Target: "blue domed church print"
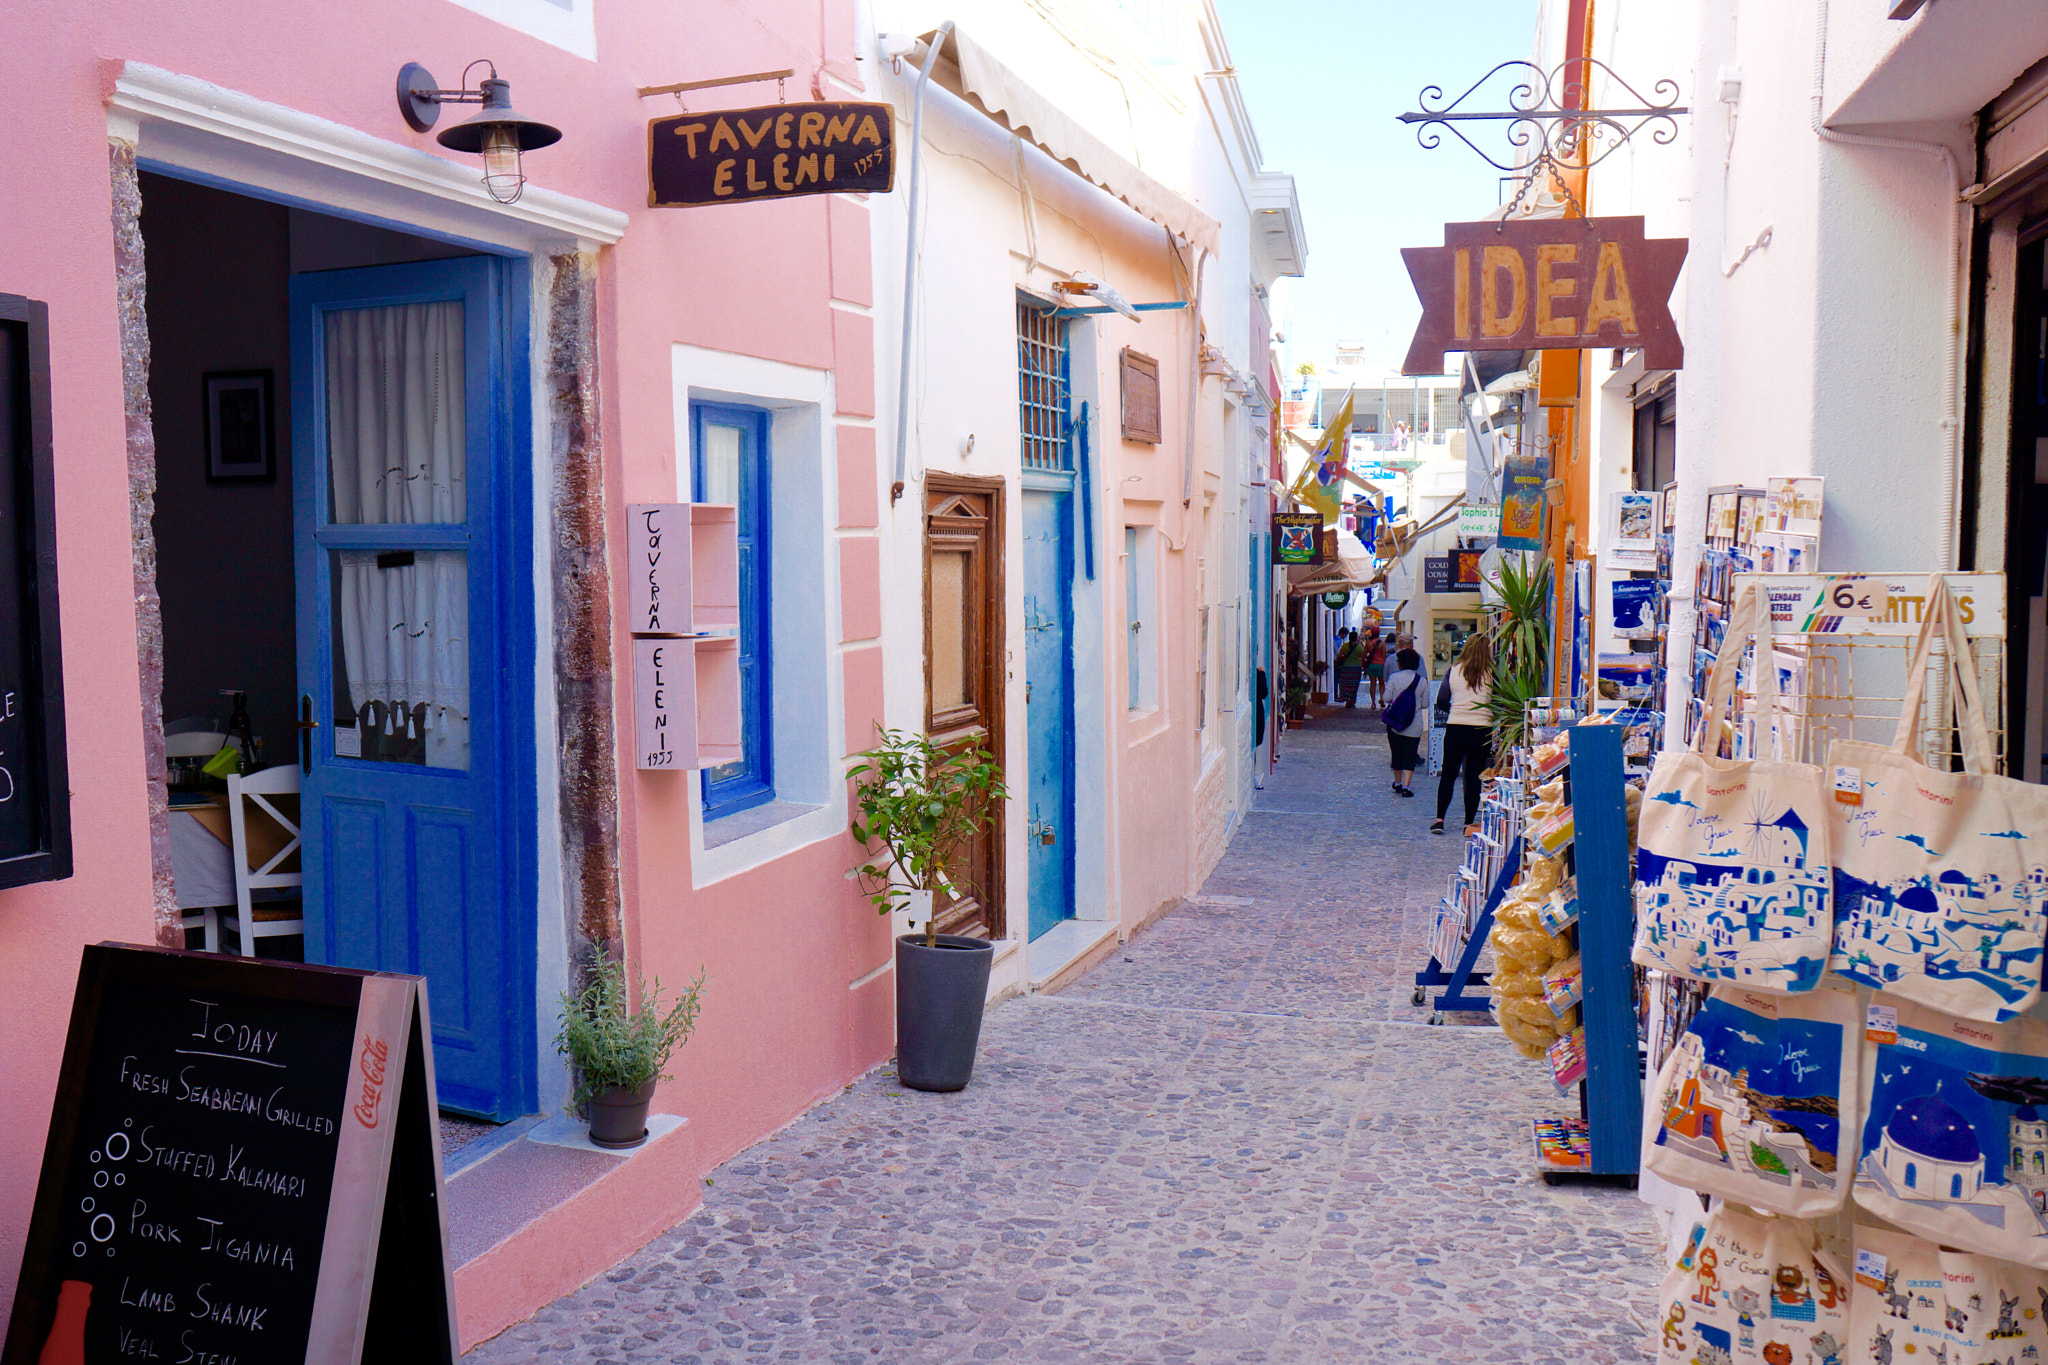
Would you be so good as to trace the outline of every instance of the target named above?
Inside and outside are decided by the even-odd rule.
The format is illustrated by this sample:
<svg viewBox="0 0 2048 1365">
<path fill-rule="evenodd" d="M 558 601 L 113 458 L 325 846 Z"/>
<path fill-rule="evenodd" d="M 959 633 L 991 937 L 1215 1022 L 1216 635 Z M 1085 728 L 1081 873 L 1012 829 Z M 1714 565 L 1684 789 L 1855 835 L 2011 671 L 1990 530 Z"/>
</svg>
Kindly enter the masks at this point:
<svg viewBox="0 0 2048 1365">
<path fill-rule="evenodd" d="M 2041 985 L 2044 937 L 2048 932 L 2048 867 L 2027 865 L 2026 836 L 2017 830 L 1938 835 L 1888 830 L 1879 824 L 1880 810 L 1872 807 L 1849 818 L 1849 847 L 1840 851 L 1833 878 L 1835 921 L 1832 968 L 1859 983 L 1902 990 L 1905 997 L 1992 1022 L 2012 1018 L 2025 1009 Z M 1928 994 L 1920 979 L 1962 992 L 1961 1000 Z M 1897 874 L 1870 880 L 1856 874 L 1879 869 Z"/>
<path fill-rule="evenodd" d="M 1780 992 L 1804 991 L 1816 986 L 1824 970 L 1831 918 L 1829 869 L 1812 856 L 1813 830 L 1790 805 L 1774 812 L 1760 803 L 1745 821 L 1695 809 L 1683 822 L 1684 838 L 1645 839 L 1637 855 L 1636 900 L 1639 931 L 1664 962 L 1698 979 L 1740 983 Z M 1651 796 L 1678 809 L 1689 804 L 1675 787 Z M 1684 857 L 1670 851 L 1684 844 Z"/>
<path fill-rule="evenodd" d="M 1926 1216 L 1965 1215 L 1988 1232 L 2030 1238 L 2048 1235 L 2048 1076 L 2013 1074 L 2013 1066 L 2048 1067 L 2048 1060 L 2017 1057 L 1967 1045 L 1948 1035 L 1901 1026 L 1898 1043 L 1876 1049 L 1871 1106 L 1864 1130 L 1856 1184 L 1857 1202 L 1909 1227 Z"/>
</svg>

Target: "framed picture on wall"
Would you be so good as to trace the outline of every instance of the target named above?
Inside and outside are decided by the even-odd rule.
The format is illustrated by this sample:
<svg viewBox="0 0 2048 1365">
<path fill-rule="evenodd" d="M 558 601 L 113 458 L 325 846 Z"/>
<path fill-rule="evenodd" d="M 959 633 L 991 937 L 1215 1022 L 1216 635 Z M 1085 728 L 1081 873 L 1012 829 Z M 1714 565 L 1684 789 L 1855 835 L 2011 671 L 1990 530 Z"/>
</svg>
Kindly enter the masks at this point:
<svg viewBox="0 0 2048 1365">
<path fill-rule="evenodd" d="M 205 437 L 208 481 L 213 482 L 275 481 L 276 473 L 273 409 L 273 370 L 263 369 L 206 372 L 203 376 Z"/>
</svg>

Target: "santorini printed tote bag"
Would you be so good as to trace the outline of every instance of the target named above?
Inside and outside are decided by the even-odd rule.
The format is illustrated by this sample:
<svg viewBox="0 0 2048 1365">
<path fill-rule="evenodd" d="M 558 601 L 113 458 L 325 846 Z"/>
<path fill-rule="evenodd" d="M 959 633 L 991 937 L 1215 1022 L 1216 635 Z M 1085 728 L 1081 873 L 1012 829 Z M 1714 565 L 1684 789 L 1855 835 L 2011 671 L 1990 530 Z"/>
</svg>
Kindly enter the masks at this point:
<svg viewBox="0 0 2048 1365">
<path fill-rule="evenodd" d="M 1845 1203 L 1857 1153 L 1858 1064 L 1863 1017 L 1853 992 L 1828 989 L 1790 997 L 1725 985 L 1716 987 L 1663 1066 L 1656 1083 L 1657 1110 L 1663 1117 L 1648 1153 L 1648 1168 L 1667 1180 L 1770 1212 L 1808 1218 L 1834 1213 Z"/>
<path fill-rule="evenodd" d="M 1867 1100 L 1852 1195 L 1857 1205 L 1905 1230 L 1945 1246 L 2048 1269 L 2048 1024 L 2031 1018 L 1999 1024 L 1963 1020 L 1908 1002 L 1897 1007 L 1896 1039 L 1866 1049 L 1864 1066 Z"/>
<path fill-rule="evenodd" d="M 1813 1224 L 1801 1220 L 1758 1216 L 1736 1204 L 1721 1204 L 1693 1227 L 1680 1256 L 1661 1284 L 1654 1358 L 1660 1365 L 1786 1365 L 1791 1361 L 1845 1365 L 1850 1327 L 1850 1282 L 1840 1266 L 1818 1247 Z"/>
<path fill-rule="evenodd" d="M 1982 1362 L 1988 1365 L 2040 1361 L 2048 1340 L 2048 1273 L 1993 1258 L 1939 1249 L 1935 1244 L 1899 1232 L 1858 1225 L 1854 1233 L 1853 1294 L 1849 1361 L 1899 1365 Z"/>
<path fill-rule="evenodd" d="M 2048 789 L 1995 774 L 1995 754 L 1979 702 L 1977 679 L 1952 594 L 1936 575 L 1909 674 L 1899 727 L 1890 747 L 1839 739 L 1829 749 L 1831 843 L 1836 853 L 1834 970 L 1889 996 L 1912 1000 L 1967 1018 L 1993 1022 L 2013 1018 L 2031 1005 L 2040 994 L 2044 938 L 2048 938 Z M 1931 769 L 1908 750 L 1920 737 L 1920 710 L 1937 639 L 1951 680 L 1966 772 Z"/>
<path fill-rule="evenodd" d="M 1831 938 L 1829 850 L 1826 795 L 1818 766 L 1760 759 L 1722 760 L 1707 752 L 1729 707 L 1748 634 L 1756 634 L 1758 659 L 1774 658 L 1770 616 L 1759 587 L 1751 581 L 1739 596 L 1708 683 L 1707 713 L 1692 747 L 1660 754 L 1651 773 L 1640 819 L 1635 895 L 1637 920 L 1635 962 L 1704 981 L 1734 983 L 1784 993 L 1812 990 L 1825 970 Z M 1758 741 L 1779 742 L 1778 669 L 1755 668 L 1759 686 Z"/>
</svg>

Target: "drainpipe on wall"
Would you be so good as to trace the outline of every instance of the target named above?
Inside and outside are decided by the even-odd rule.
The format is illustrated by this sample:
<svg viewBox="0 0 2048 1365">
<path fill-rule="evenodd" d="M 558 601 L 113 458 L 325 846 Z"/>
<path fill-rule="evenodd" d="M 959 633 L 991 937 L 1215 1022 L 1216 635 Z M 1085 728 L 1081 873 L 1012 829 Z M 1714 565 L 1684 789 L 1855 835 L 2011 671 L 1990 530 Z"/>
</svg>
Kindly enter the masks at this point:
<svg viewBox="0 0 2048 1365">
<path fill-rule="evenodd" d="M 905 488 L 909 420 L 908 411 L 914 319 L 912 310 L 915 296 L 921 157 L 921 115 L 924 92 L 945 42 L 955 29 L 954 21 L 946 20 L 938 27 L 915 81 L 912 98 L 911 153 L 909 181 L 899 392 L 896 416 L 896 459 L 890 497 L 892 508 L 900 498 Z"/>
<path fill-rule="evenodd" d="M 1830 0 L 1818 0 L 1811 119 L 1812 131 L 1823 143 L 1911 151 L 1937 156 L 1947 174 L 1951 205 L 1947 293 L 1941 465 L 1942 513 L 1939 521 L 1935 570 L 1947 572 L 1955 569 L 1958 514 L 1957 476 L 1961 430 L 1957 392 L 1961 333 L 1966 321 L 1960 315 L 1961 293 L 1959 282 L 1963 236 L 1962 216 L 1974 212 L 1964 196 L 1960 170 L 1953 153 L 1946 145 L 1886 137 L 1844 133 L 1827 128 L 1822 123 L 1824 77 Z"/>
<path fill-rule="evenodd" d="M 1205 247 L 1198 251 L 1192 282 L 1191 321 L 1188 421 L 1185 436 L 1185 449 L 1183 473 L 1183 512 L 1191 505 L 1199 396 L 1202 383 L 1202 336 L 1201 307 L 1204 269 L 1208 253 Z M 1187 530 L 1184 522 L 1183 537 L 1185 545 Z"/>
</svg>

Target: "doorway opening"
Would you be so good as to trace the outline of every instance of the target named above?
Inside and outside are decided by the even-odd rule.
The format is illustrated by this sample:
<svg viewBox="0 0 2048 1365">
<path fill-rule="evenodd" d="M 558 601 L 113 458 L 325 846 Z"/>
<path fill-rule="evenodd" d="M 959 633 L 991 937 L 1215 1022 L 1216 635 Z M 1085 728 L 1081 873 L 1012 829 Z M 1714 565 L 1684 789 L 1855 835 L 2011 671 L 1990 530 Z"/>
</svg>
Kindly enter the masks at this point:
<svg viewBox="0 0 2048 1365">
<path fill-rule="evenodd" d="M 157 489 L 153 531 L 162 620 L 162 701 L 173 801 L 171 847 L 174 888 L 192 946 L 426 976 L 442 1107 L 489 1119 L 511 1119 L 534 1106 L 533 893 L 505 873 L 511 826 L 531 819 L 506 761 L 532 700 L 507 679 L 506 651 L 533 599 L 514 536 L 528 439 L 513 419 L 526 353 L 523 261 L 144 170 L 139 174 Z"/>
</svg>

